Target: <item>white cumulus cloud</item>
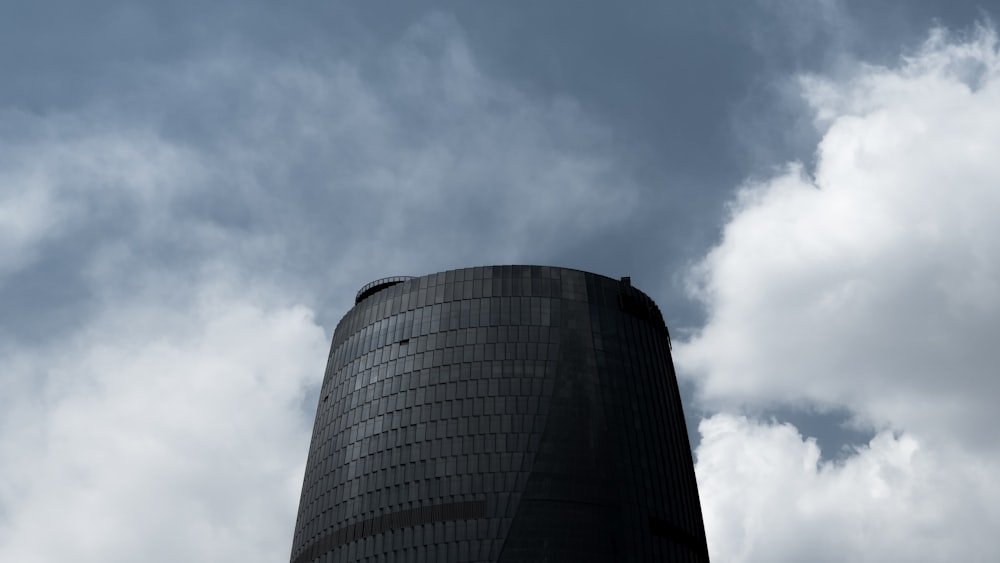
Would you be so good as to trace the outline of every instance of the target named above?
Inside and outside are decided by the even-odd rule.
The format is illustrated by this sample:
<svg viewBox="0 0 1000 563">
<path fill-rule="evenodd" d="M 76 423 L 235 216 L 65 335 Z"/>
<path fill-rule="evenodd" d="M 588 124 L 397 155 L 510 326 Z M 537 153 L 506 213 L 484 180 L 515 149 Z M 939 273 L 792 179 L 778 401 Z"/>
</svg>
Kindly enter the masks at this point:
<svg viewBox="0 0 1000 563">
<path fill-rule="evenodd" d="M 794 162 L 772 178 L 745 184 L 734 201 L 721 241 L 694 270 L 691 287 L 709 310 L 706 325 L 675 350 L 680 373 L 696 381 L 705 404 L 727 412 L 783 407 L 847 409 L 859 423 L 884 431 L 840 466 L 817 466 L 817 449 L 786 426 L 761 425 L 720 415 L 703 423 L 698 465 L 712 550 L 724 560 L 759 561 L 841 560 L 908 561 L 983 560 L 1000 549 L 992 535 L 1000 520 L 993 506 L 1000 502 L 1000 491 L 973 477 L 983 471 L 1000 473 L 1000 441 L 997 437 L 1000 351 L 1000 183 L 1000 59 L 996 31 L 981 26 L 963 39 L 936 30 L 923 47 L 893 67 L 860 66 L 845 78 L 804 77 L 801 85 L 823 133 L 812 172 Z"/>
<path fill-rule="evenodd" d="M 805 81 L 805 91 L 826 129 L 811 176 L 796 163 L 774 178 L 742 188 L 720 242 L 696 269 L 696 292 L 709 308 L 709 323 L 678 350 L 683 371 L 699 380 L 705 400 L 726 404 L 806 400 L 821 404 L 846 405 L 872 420 L 930 432 L 939 430 L 968 439 L 991 439 L 978 431 L 994 409 L 985 396 L 1000 394 L 1000 381 L 993 377 L 1000 355 L 990 336 L 1000 331 L 1000 225 L 995 219 L 1000 209 L 1000 163 L 990 149 L 1000 144 L 1000 65 L 994 32 L 984 30 L 974 43 L 953 44 L 937 37 L 899 68 L 864 68 L 848 83 L 826 82 L 815 76 Z M 959 69 L 979 68 L 973 85 Z"/>
<path fill-rule="evenodd" d="M 714 561 L 738 562 L 765 561 L 808 561 L 825 562 L 848 561 L 907 562 L 920 561 L 992 561 L 998 542 L 989 532 L 1000 516 L 996 503 L 982 500 L 1000 498 L 993 467 L 955 447 L 928 448 L 914 436 L 881 432 L 842 462 L 820 462 L 820 450 L 813 439 L 804 439 L 792 425 L 756 422 L 740 416 L 718 414 L 700 423 L 702 441 L 698 449 L 697 473 L 710 550 Z"/>
<path fill-rule="evenodd" d="M 300 409 L 307 389 L 324 367 L 326 336 L 305 307 L 267 302 L 229 284 L 209 283 L 182 302 L 125 301 L 103 313 L 75 336 L 37 351 L 6 351 L 10 362 L 1 380 L 8 391 L 0 421 L 0 472 L 5 476 L 0 491 L 0 560 L 40 562 L 68 559 L 87 561 L 278 560 L 285 557 L 296 507 L 310 418 Z"/>
</svg>

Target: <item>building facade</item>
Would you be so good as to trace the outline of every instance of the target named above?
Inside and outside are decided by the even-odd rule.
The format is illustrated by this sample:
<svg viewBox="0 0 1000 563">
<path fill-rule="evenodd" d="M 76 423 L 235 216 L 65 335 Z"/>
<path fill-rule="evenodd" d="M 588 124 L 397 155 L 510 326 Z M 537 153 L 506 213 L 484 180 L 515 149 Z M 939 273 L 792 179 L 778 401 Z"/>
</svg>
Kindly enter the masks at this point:
<svg viewBox="0 0 1000 563">
<path fill-rule="evenodd" d="M 618 280 L 576 270 L 541 266 L 497 266 L 460 269 L 414 278 L 389 278 L 366 285 L 335 331 L 314 425 L 291 554 L 292 563 L 359 561 L 467 562 L 708 561 L 708 556 L 690 448 L 670 353 L 669 335 L 656 303 L 624 279 Z"/>
</svg>

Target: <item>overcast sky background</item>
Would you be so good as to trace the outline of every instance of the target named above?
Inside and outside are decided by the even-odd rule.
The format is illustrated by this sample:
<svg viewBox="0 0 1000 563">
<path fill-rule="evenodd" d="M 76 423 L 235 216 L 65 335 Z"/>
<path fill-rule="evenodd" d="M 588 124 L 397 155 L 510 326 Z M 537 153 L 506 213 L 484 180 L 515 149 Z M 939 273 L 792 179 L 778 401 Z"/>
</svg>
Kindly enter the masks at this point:
<svg viewBox="0 0 1000 563">
<path fill-rule="evenodd" d="M 710 551 L 716 562 L 885 561 L 995 561 L 1000 553 L 1000 408 L 1000 158 L 1000 57 L 993 5 L 967 0 L 760 0 L 645 2 L 142 2 L 0 1 L 0 560 L 21 562 L 272 562 L 288 558 L 316 398 L 331 334 L 361 285 L 376 278 L 503 262 L 553 264 L 631 278 L 659 302 L 671 327 L 695 454 Z"/>
</svg>

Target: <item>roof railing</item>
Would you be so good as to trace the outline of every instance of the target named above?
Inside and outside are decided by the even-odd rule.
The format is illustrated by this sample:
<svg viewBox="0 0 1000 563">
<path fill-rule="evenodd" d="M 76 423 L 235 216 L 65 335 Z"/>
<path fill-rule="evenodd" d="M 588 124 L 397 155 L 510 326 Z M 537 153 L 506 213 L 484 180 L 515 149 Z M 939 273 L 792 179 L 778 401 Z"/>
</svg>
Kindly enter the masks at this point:
<svg viewBox="0 0 1000 563">
<path fill-rule="evenodd" d="M 389 287 L 416 278 L 413 276 L 396 276 L 392 277 L 380 278 L 365 285 L 356 293 L 355 304 L 359 304 L 362 300 L 375 293 Z"/>
</svg>

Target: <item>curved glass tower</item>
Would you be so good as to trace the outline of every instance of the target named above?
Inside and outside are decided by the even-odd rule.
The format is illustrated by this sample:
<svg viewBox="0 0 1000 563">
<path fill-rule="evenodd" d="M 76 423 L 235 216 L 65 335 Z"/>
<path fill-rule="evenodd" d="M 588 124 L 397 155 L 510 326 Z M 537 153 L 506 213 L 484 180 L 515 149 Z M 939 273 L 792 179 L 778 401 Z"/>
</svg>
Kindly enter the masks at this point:
<svg viewBox="0 0 1000 563">
<path fill-rule="evenodd" d="M 669 336 L 656 303 L 630 283 L 576 270 L 541 266 L 495 266 L 460 269 L 419 277 L 386 278 L 366 285 L 335 331 L 314 425 L 291 555 L 292 563 L 359 561 L 467 562 L 708 561 L 692 459 L 670 354 Z"/>
</svg>

